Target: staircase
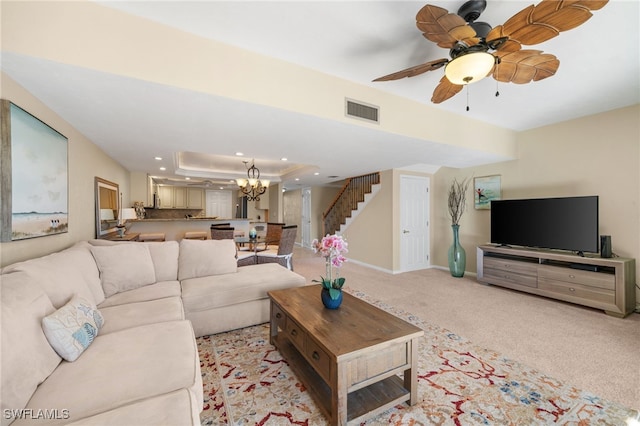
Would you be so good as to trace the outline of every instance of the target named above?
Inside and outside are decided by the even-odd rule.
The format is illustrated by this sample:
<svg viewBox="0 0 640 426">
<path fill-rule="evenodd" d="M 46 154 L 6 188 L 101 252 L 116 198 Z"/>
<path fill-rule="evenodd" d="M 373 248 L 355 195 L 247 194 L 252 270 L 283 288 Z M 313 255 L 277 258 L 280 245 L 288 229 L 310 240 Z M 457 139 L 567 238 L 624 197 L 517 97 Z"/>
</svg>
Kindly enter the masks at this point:
<svg viewBox="0 0 640 426">
<path fill-rule="evenodd" d="M 354 219 L 358 212 L 377 192 L 380 187 L 380 173 L 374 173 L 356 177 L 348 178 L 331 205 L 323 214 L 323 235 L 343 232 L 350 222 Z"/>
</svg>

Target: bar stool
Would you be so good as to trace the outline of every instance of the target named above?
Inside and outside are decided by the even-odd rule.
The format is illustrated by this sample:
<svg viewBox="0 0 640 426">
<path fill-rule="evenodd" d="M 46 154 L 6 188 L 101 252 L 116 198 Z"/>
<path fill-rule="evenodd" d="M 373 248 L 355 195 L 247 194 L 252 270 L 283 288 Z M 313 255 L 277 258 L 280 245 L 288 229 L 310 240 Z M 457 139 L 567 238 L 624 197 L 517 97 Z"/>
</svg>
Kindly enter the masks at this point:
<svg viewBox="0 0 640 426">
<path fill-rule="evenodd" d="M 184 239 L 199 240 L 206 240 L 208 236 L 206 231 L 187 231 L 186 233 L 185 231 Z"/>
<path fill-rule="evenodd" d="M 138 241 L 143 242 L 147 241 L 150 242 L 158 242 L 165 241 L 165 234 L 163 233 L 141 233 L 138 238 Z"/>
</svg>

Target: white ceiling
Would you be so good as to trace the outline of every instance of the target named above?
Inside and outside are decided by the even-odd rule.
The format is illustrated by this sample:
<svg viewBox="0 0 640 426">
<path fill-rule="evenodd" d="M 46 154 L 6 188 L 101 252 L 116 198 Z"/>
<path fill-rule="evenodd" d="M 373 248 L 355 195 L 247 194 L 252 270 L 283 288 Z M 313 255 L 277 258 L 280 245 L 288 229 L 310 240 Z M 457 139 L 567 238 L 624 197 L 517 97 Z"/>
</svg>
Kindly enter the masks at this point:
<svg viewBox="0 0 640 426">
<path fill-rule="evenodd" d="M 507 160 L 490 153 L 435 143 L 276 109 L 50 61 L 2 51 L 2 69 L 129 170 L 173 177 L 189 176 L 227 181 L 247 170 L 242 162 L 254 158 L 262 174 L 291 188 L 301 185 L 324 184 L 351 176 L 393 168 L 407 168 L 434 172 L 439 166 L 464 167 Z M 443 69 L 399 81 L 372 83 L 374 78 L 434 59 L 448 58 L 448 52 L 425 39 L 415 25 L 415 14 L 427 2 L 371 1 L 330 2 L 218 1 L 107 1 L 100 4 L 201 36 L 276 58 L 430 105 L 431 94 L 443 74 Z M 586 23 L 534 48 L 555 54 L 562 64 L 554 77 L 526 85 L 499 84 L 500 97 L 495 98 L 496 82 L 488 78 L 468 87 L 470 111 L 465 111 L 467 97 L 464 91 L 436 108 L 518 131 L 640 103 L 640 4 L 636 0 L 612 0 Z M 491 0 L 479 20 L 496 26 L 532 2 Z M 464 1 L 431 1 L 455 13 Z M 168 172 L 161 173 L 150 155 L 161 155 Z M 177 155 L 180 151 L 207 154 L 203 156 Z M 235 151 L 245 152 L 245 158 L 234 157 Z"/>
</svg>

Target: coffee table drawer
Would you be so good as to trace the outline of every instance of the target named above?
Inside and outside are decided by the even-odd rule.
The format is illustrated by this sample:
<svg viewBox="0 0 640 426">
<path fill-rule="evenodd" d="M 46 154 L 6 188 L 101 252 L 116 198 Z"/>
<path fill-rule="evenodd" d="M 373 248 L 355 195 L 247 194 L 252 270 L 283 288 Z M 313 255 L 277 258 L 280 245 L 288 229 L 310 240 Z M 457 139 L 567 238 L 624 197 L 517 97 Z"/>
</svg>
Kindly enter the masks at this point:
<svg viewBox="0 0 640 426">
<path fill-rule="evenodd" d="M 289 317 L 287 315 L 286 322 L 286 333 L 289 339 L 301 352 L 305 352 L 305 346 L 306 334 L 302 327 Z"/>
<path fill-rule="evenodd" d="M 406 368 L 411 362 L 409 354 L 408 342 L 402 342 L 377 351 L 372 353 L 349 361 L 347 365 L 346 374 L 347 387 L 357 386 L 361 383 L 366 382 L 378 376 L 394 370 Z"/>
<path fill-rule="evenodd" d="M 277 325 L 280 329 L 285 330 L 286 324 L 286 316 L 279 306 L 276 306 L 278 305 L 272 303 L 271 307 L 272 311 L 272 319 L 274 319 Z"/>
<path fill-rule="evenodd" d="M 306 353 L 310 363 L 316 371 L 327 383 L 330 383 L 330 358 L 328 354 L 323 350 L 310 338 L 307 341 L 307 348 Z"/>
</svg>

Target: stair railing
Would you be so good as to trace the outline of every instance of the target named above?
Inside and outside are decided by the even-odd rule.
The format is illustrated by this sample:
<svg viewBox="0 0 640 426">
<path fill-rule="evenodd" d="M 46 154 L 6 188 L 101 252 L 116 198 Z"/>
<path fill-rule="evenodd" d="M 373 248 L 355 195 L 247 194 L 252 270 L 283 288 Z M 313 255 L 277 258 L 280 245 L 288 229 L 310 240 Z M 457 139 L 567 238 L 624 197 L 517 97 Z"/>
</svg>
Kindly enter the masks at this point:
<svg viewBox="0 0 640 426">
<path fill-rule="evenodd" d="M 371 189 L 372 185 L 380 183 L 380 173 L 374 173 L 345 179 L 345 183 L 329 207 L 323 214 L 323 235 L 332 234 L 339 230 L 341 225 L 346 223 L 346 219 L 351 217 L 353 211 L 357 209 L 358 203 L 363 201 L 366 194 L 371 193 Z"/>
</svg>

